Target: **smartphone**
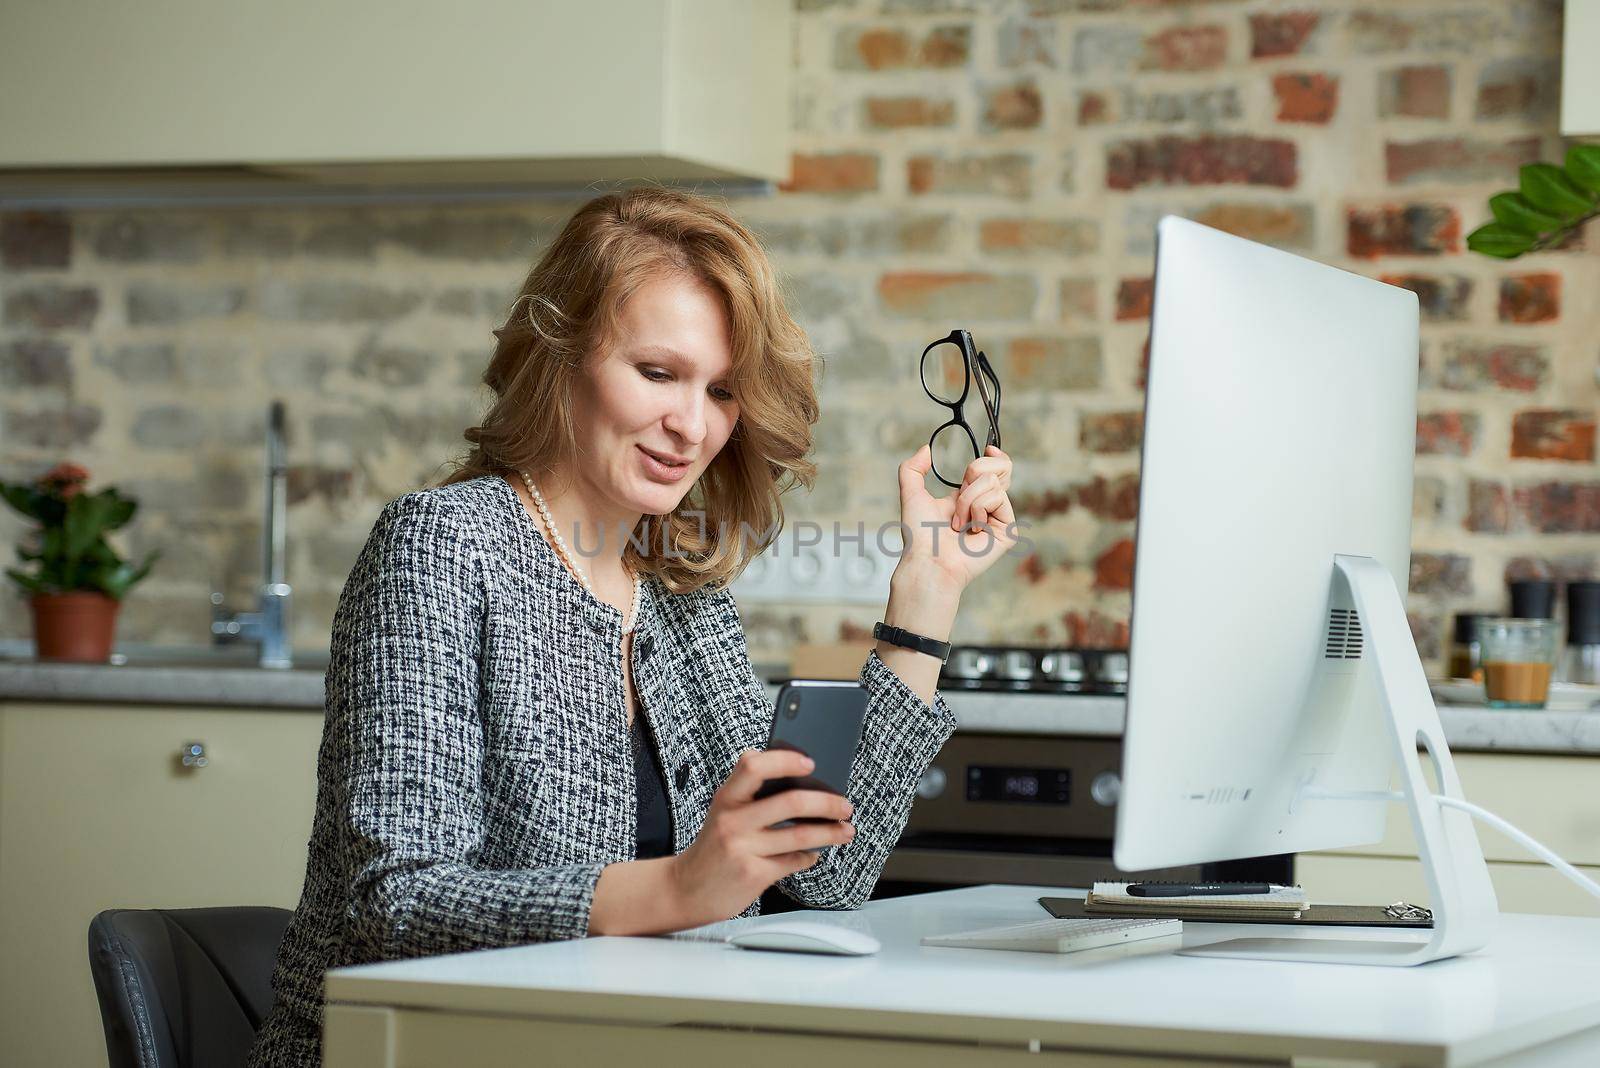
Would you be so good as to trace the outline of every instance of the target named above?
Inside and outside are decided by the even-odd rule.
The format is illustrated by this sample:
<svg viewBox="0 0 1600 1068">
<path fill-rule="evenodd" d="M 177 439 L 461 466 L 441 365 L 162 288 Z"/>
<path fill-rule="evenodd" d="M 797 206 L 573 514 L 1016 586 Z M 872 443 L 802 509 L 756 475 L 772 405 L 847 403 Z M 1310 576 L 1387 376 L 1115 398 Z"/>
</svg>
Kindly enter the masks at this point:
<svg viewBox="0 0 1600 1068">
<path fill-rule="evenodd" d="M 816 763 L 810 775 L 766 780 L 755 794 L 756 800 L 795 788 L 820 790 L 845 795 L 849 774 L 861 737 L 868 701 L 867 691 L 857 682 L 816 680 L 792 680 L 781 687 L 776 702 L 767 749 L 789 748 L 802 752 Z M 832 821 L 816 818 L 807 818 L 775 824 L 781 828 L 795 822 L 823 823 Z"/>
</svg>

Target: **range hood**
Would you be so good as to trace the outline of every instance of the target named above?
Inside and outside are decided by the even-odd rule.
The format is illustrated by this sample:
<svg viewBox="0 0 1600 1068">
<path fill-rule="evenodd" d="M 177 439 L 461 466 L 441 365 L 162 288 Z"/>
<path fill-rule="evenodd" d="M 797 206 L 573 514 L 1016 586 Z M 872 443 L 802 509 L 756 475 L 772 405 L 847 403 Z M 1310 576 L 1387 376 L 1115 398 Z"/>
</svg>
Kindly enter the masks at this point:
<svg viewBox="0 0 1600 1068">
<path fill-rule="evenodd" d="M 201 197 L 256 192 L 474 188 L 531 191 L 633 181 L 766 184 L 787 176 L 791 18 L 788 0 L 458 0 L 444 2 L 143 0 L 136 4 L 80 4 L 46 0 L 8 0 L 0 20 L 0 198 L 11 203 L 183 190 Z"/>
</svg>

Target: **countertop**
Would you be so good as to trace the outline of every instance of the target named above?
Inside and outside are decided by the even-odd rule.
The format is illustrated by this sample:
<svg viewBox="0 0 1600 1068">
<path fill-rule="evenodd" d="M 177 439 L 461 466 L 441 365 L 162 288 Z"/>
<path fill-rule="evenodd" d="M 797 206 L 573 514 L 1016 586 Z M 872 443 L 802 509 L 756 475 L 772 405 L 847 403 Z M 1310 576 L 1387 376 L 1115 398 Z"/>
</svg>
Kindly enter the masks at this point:
<svg viewBox="0 0 1600 1068">
<path fill-rule="evenodd" d="M 28 659 L 0 659 L 0 701 L 12 700 L 191 705 L 312 710 L 323 708 L 326 654 L 306 658 L 306 666 L 279 671 L 250 666 L 243 649 L 235 654 L 129 652 L 129 663 L 120 666 L 41 663 Z M 944 690 L 943 694 L 964 732 L 1116 737 L 1122 733 L 1126 702 L 1120 697 L 1013 694 Z M 1438 711 L 1452 750 L 1600 755 L 1600 712 L 1507 711 L 1444 705 Z M 769 695 L 776 696 L 776 684 L 768 684 Z"/>
</svg>

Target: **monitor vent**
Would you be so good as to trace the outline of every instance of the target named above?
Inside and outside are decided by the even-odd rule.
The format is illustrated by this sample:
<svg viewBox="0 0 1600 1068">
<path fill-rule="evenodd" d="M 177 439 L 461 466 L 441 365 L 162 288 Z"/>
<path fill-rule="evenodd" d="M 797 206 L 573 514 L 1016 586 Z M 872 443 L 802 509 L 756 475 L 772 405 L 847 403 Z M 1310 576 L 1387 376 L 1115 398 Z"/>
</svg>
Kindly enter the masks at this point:
<svg viewBox="0 0 1600 1068">
<path fill-rule="evenodd" d="M 1333 608 L 1330 612 L 1324 659 L 1341 660 L 1357 660 L 1361 658 L 1363 649 L 1363 640 L 1360 622 L 1357 612 L 1352 609 Z"/>
</svg>

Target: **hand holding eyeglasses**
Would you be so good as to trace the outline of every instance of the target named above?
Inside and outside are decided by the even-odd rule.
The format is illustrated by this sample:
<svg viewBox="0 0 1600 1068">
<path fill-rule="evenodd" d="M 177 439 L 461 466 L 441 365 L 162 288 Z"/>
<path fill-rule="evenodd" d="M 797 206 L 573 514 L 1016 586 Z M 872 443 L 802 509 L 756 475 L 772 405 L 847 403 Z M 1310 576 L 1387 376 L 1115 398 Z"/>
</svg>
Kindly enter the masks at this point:
<svg viewBox="0 0 1600 1068">
<path fill-rule="evenodd" d="M 899 466 L 901 520 L 907 529 L 908 542 L 901 553 L 900 568 L 929 569 L 926 574 L 950 581 L 953 590 L 958 592 L 999 560 L 1017 542 L 1015 514 L 1008 493 L 1012 477 L 1012 461 L 998 446 L 990 445 L 984 455 L 968 463 L 956 493 L 936 498 L 928 491 L 924 478 L 932 469 L 931 449 L 926 444 Z"/>
<path fill-rule="evenodd" d="M 930 437 L 931 469 L 936 478 L 951 488 L 960 488 L 962 484 L 953 478 L 969 459 L 982 458 L 988 446 L 1001 446 L 1000 427 L 1001 385 L 986 354 L 977 349 L 970 332 L 959 328 L 925 347 L 918 363 L 923 388 L 931 400 L 950 410 L 951 418 L 935 429 Z M 981 449 L 973 429 L 964 417 L 964 406 L 970 395 L 974 382 L 989 428 Z"/>
<path fill-rule="evenodd" d="M 976 348 L 969 332 L 958 328 L 925 348 L 919 366 L 923 387 L 932 400 L 951 411 L 950 418 L 933 432 L 929 442 L 899 466 L 901 519 L 908 532 L 899 567 L 914 575 L 916 583 L 934 582 L 957 594 L 973 579 L 990 567 L 1017 542 L 1015 514 L 1008 496 L 1013 462 L 1000 448 L 1000 383 L 986 355 Z M 982 450 L 963 412 L 974 381 L 989 427 Z M 957 492 L 938 499 L 928 492 L 924 478 L 929 472 Z"/>
</svg>

